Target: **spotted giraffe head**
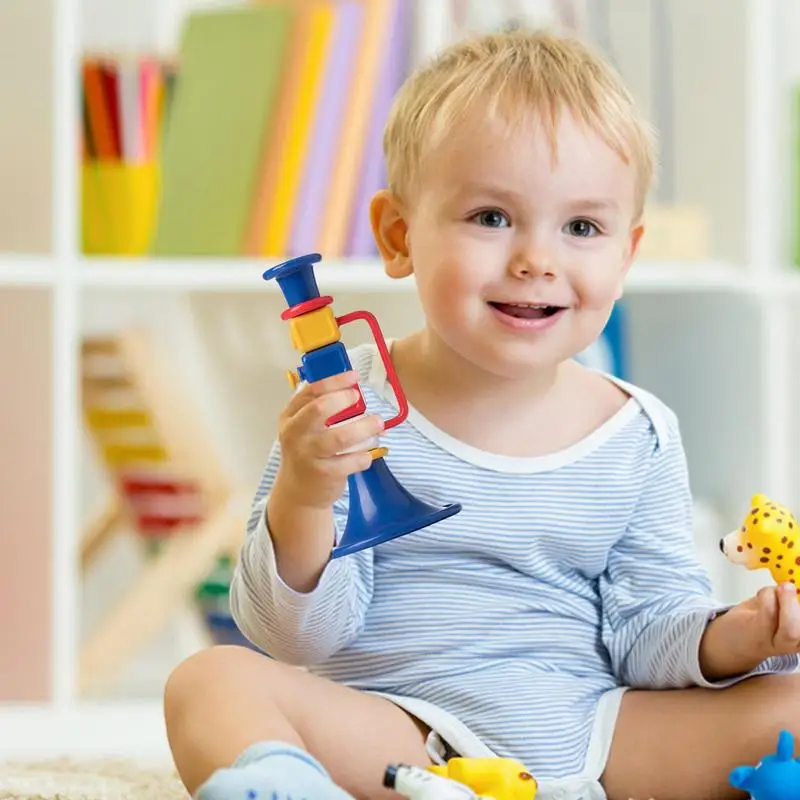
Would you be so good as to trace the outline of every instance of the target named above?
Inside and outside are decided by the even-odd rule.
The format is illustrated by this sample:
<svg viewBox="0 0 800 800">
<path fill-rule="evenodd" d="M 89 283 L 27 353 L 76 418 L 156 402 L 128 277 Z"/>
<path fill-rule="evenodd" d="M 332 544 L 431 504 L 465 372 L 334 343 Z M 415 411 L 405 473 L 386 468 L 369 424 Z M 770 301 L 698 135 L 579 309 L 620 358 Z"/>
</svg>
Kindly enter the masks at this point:
<svg viewBox="0 0 800 800">
<path fill-rule="evenodd" d="M 756 493 L 751 500 L 751 506 L 740 528 L 721 539 L 720 544 L 723 553 L 732 563 L 744 566 L 747 570 L 769 569 L 778 582 L 800 580 L 800 529 L 796 518 L 789 509 L 774 502 L 765 495 Z"/>
</svg>

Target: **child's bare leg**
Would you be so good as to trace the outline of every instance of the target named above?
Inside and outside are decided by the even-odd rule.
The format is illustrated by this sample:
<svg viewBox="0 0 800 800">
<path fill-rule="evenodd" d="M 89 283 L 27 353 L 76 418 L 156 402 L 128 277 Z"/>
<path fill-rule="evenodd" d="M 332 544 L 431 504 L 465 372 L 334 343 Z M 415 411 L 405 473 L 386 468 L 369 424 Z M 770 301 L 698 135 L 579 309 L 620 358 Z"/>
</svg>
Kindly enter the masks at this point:
<svg viewBox="0 0 800 800">
<path fill-rule="evenodd" d="M 764 756 L 775 752 L 780 730 L 786 729 L 800 736 L 800 675 L 756 676 L 726 689 L 694 689 L 667 691 L 630 691 L 624 696 L 607 766 L 602 781 L 609 800 L 649 800 L 684 800 L 742 798 L 743 794 L 730 786 L 727 775 L 738 765 L 754 765 Z"/>
<path fill-rule="evenodd" d="M 268 740 L 296 745 L 314 756 L 329 772 L 334 782 L 357 798 L 378 798 L 391 795 L 382 786 L 383 771 L 390 762 L 402 762 L 426 766 L 431 763 L 425 748 L 425 728 L 390 701 L 343 687 L 296 668 L 270 660 L 244 648 L 218 647 L 197 654 L 178 667 L 169 679 L 165 692 L 165 715 L 169 741 L 178 772 L 191 794 L 217 769 L 230 766 L 250 745 Z"/>
</svg>

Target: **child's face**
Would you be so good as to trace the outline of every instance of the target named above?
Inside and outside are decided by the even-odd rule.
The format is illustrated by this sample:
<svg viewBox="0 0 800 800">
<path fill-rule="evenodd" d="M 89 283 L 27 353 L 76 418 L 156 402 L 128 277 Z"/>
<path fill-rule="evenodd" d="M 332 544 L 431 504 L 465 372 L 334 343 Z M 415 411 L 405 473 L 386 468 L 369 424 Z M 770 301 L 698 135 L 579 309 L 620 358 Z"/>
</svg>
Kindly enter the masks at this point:
<svg viewBox="0 0 800 800">
<path fill-rule="evenodd" d="M 583 350 L 600 334 L 621 291 L 622 282 L 635 251 L 642 228 L 633 228 L 635 209 L 635 169 L 624 162 L 606 143 L 565 115 L 559 125 L 557 162 L 545 132 L 531 124 L 510 135 L 507 130 L 463 127 L 449 138 L 428 163 L 407 218 L 410 259 L 429 326 L 447 346 L 485 370 L 507 377 L 522 377 L 530 370 L 553 366 Z"/>
</svg>

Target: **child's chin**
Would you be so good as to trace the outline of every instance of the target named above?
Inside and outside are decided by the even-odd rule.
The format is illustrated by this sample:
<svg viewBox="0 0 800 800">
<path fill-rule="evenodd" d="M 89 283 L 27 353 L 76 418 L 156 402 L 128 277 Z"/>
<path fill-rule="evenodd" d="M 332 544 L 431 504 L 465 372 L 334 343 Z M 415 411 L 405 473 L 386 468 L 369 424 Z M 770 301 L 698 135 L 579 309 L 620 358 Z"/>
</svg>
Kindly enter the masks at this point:
<svg viewBox="0 0 800 800">
<path fill-rule="evenodd" d="M 560 353 L 548 352 L 549 348 L 536 348 L 520 346 L 503 346 L 493 349 L 488 353 L 482 353 L 480 359 L 485 370 L 505 379 L 529 379 L 538 372 L 546 372 L 554 370 L 567 358 Z"/>
</svg>

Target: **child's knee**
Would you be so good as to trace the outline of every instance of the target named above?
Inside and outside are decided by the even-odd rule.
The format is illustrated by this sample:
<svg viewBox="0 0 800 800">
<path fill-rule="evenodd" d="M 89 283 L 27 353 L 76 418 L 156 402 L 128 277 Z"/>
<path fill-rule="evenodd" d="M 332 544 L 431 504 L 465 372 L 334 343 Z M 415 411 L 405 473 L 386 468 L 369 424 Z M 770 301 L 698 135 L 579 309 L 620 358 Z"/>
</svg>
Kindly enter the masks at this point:
<svg viewBox="0 0 800 800">
<path fill-rule="evenodd" d="M 750 690 L 749 705 L 747 716 L 755 720 L 760 720 L 760 724 L 771 731 L 774 727 L 784 728 L 795 731 L 800 710 L 800 674 L 784 674 L 780 675 L 763 675 L 752 679 L 743 687 Z"/>
<path fill-rule="evenodd" d="M 174 723 L 176 717 L 182 716 L 189 705 L 213 696 L 215 689 L 229 691 L 231 686 L 236 686 L 242 675 L 252 669 L 251 660 L 260 658 L 257 654 L 247 648 L 232 646 L 214 646 L 191 655 L 177 666 L 168 677 L 164 690 L 164 709 L 168 724 Z"/>
</svg>

